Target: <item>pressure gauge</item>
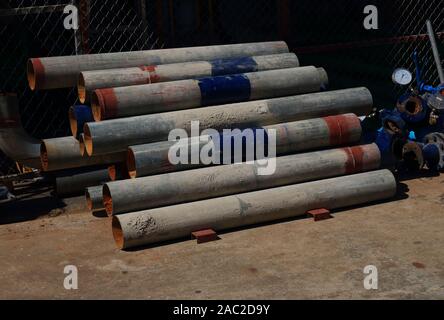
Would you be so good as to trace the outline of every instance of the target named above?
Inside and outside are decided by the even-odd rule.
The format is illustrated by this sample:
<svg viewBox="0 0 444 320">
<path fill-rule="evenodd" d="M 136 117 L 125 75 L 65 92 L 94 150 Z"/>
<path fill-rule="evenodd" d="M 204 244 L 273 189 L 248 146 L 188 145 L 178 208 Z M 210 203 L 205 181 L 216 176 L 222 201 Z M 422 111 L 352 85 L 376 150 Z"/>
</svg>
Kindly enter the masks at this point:
<svg viewBox="0 0 444 320">
<path fill-rule="evenodd" d="M 393 73 L 392 77 L 392 81 L 396 84 L 404 86 L 408 85 L 412 82 L 413 78 L 412 73 L 406 69 L 402 68 L 397 68 Z"/>
</svg>

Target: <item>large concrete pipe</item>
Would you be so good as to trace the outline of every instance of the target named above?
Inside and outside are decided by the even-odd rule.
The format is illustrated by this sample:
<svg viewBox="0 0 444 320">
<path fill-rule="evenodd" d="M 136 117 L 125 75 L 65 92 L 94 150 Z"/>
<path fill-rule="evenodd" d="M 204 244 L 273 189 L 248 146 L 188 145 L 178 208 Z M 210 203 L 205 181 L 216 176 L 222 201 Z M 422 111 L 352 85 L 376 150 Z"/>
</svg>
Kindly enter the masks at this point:
<svg viewBox="0 0 444 320">
<path fill-rule="evenodd" d="M 102 211 L 104 210 L 103 199 L 103 191 L 102 193 L 103 186 L 93 186 L 95 187 L 90 187 L 86 188 L 85 193 L 85 195 L 87 207 L 90 211 L 94 212 L 98 211 Z"/>
<path fill-rule="evenodd" d="M 33 58 L 28 61 L 27 70 L 28 82 L 31 89 L 49 89 L 71 87 L 76 86 L 79 73 L 84 71 L 110 69 L 174 63 L 194 61 L 204 61 L 216 59 L 242 57 L 246 56 L 265 55 L 285 53 L 289 52 L 288 48 L 285 42 L 263 42 L 261 43 L 252 43 L 228 45 L 184 48 L 153 50 L 113 53 L 39 58 Z"/>
<path fill-rule="evenodd" d="M 97 165 L 104 165 L 122 162 L 126 160 L 126 152 L 106 154 L 92 157 L 86 156 L 82 156 L 80 153 L 80 146 L 79 141 L 72 137 L 64 137 L 60 138 L 48 139 L 42 141 L 40 148 L 42 167 L 44 171 L 54 171 L 75 168 L 85 167 Z"/>
<path fill-rule="evenodd" d="M 233 75 L 203 78 L 195 80 L 191 79 L 161 83 L 114 88 L 98 89 L 93 92 L 91 101 L 94 119 L 98 121 L 109 119 L 194 108 L 205 106 L 217 105 L 269 98 L 316 92 L 327 86 L 328 78 L 324 69 L 308 66 L 309 67 L 292 68 Z"/>
<path fill-rule="evenodd" d="M 0 150 L 2 150 L 6 156 L 22 165 L 37 169 L 41 169 L 40 156 L 40 147 L 41 141 L 33 138 L 25 131 L 22 125 L 19 110 L 18 100 L 16 94 L 0 94 Z"/>
<path fill-rule="evenodd" d="M 220 59 L 209 61 L 199 61 L 184 63 L 145 66 L 139 67 L 90 71 L 81 72 L 79 76 L 78 89 L 79 99 L 83 103 L 90 98 L 92 92 L 97 89 L 121 87 L 162 82 L 201 78 L 206 77 L 262 71 L 299 67 L 299 61 L 294 52 L 274 55 L 245 57 L 230 59 Z"/>
<path fill-rule="evenodd" d="M 373 101 L 371 93 L 365 88 L 350 89 L 280 98 L 196 109 L 186 110 L 161 114 L 149 115 L 85 124 L 84 130 L 86 150 L 89 155 L 125 151 L 130 146 L 167 140 L 171 130 L 181 128 L 190 132 L 191 121 L 200 120 L 200 129 L 203 130 L 211 128 L 220 131 L 224 129 L 255 127 L 273 124 L 346 113 L 353 113 L 360 116 L 369 114 L 372 110 Z"/>
<path fill-rule="evenodd" d="M 264 141 L 268 141 L 268 132 L 274 129 L 276 140 L 276 154 L 280 155 L 326 147 L 344 145 L 359 142 L 362 131 L 359 118 L 353 114 L 348 114 L 321 118 L 305 120 L 268 126 L 264 127 L 266 133 Z M 192 163 L 191 159 L 194 149 L 200 155 L 202 149 L 206 147 L 208 143 L 188 139 L 186 144 L 188 144 L 188 163 L 171 164 L 169 157 L 170 148 L 177 143 L 169 141 L 128 147 L 127 163 L 128 175 L 132 178 L 143 177 L 149 175 L 190 169 L 205 166 L 202 164 Z M 223 160 L 223 145 L 230 141 L 231 146 L 235 145 L 236 136 L 232 135 L 228 138 L 221 135 L 215 147 L 217 155 L 212 155 Z M 242 139 L 243 134 L 237 134 L 237 140 Z M 198 144 L 198 147 L 193 148 L 192 144 Z M 267 149 L 269 145 L 265 145 L 263 149 Z"/>
<path fill-rule="evenodd" d="M 108 215 L 115 215 L 135 211 L 212 198 L 287 185 L 378 169 L 380 165 L 380 153 L 376 144 L 361 146 L 280 157 L 276 158 L 276 172 L 271 175 L 259 175 L 261 165 L 257 163 L 253 164 L 242 164 L 212 167 L 149 177 L 107 183 L 103 188 L 104 205 Z"/>
<path fill-rule="evenodd" d="M 66 196 L 74 196 L 84 194 L 86 188 L 94 186 L 98 186 L 103 184 L 109 182 L 108 171 L 106 168 L 104 169 L 81 170 L 82 171 L 63 175 L 56 178 L 56 185 L 55 187 L 57 195 L 61 197 Z"/>
<path fill-rule="evenodd" d="M 189 237 L 192 232 L 210 228 L 217 231 L 261 223 L 303 215 L 308 211 L 314 209 L 325 208 L 330 210 L 368 203 L 373 201 L 389 199 L 396 195 L 397 183 L 395 178 L 391 172 L 386 170 L 372 172 L 276 188 L 201 201 L 114 216 L 112 225 L 114 238 L 118 247 L 123 249 L 186 237 Z"/>
<path fill-rule="evenodd" d="M 72 135 L 79 140 L 81 134 L 83 133 L 83 128 L 85 123 L 94 121 L 92 111 L 90 106 L 84 105 L 78 105 L 72 106 L 69 110 L 69 121 Z"/>
</svg>

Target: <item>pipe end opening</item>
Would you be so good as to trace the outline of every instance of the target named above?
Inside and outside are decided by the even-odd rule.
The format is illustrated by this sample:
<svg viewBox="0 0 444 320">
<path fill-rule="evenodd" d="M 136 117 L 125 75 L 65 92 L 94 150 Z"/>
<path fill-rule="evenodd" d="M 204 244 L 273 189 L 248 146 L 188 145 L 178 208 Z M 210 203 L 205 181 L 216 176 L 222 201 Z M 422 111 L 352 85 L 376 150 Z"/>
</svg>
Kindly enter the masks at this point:
<svg viewBox="0 0 444 320">
<path fill-rule="evenodd" d="M 93 154 L 93 143 L 92 138 L 88 124 L 86 123 L 84 126 L 83 140 L 84 144 L 84 148 L 89 156 L 92 156 Z"/>
<path fill-rule="evenodd" d="M 86 102 L 87 98 L 87 93 L 85 83 L 85 79 L 83 73 L 80 73 L 78 80 L 77 88 L 79 100 L 83 104 Z"/>
<path fill-rule="evenodd" d="M 138 177 L 137 174 L 136 162 L 134 152 L 131 148 L 129 148 L 127 154 L 127 164 L 128 174 L 131 179 L 134 179 Z"/>
<path fill-rule="evenodd" d="M 124 249 L 125 243 L 124 245 L 124 240 L 123 231 L 119 220 L 118 217 L 113 217 L 112 222 L 112 230 L 114 239 L 117 246 L 120 250 Z"/>
<path fill-rule="evenodd" d="M 104 207 L 106 212 L 110 217 L 114 215 L 113 203 L 112 198 L 111 192 L 108 186 L 108 185 L 105 184 L 103 187 L 103 201 Z"/>
</svg>

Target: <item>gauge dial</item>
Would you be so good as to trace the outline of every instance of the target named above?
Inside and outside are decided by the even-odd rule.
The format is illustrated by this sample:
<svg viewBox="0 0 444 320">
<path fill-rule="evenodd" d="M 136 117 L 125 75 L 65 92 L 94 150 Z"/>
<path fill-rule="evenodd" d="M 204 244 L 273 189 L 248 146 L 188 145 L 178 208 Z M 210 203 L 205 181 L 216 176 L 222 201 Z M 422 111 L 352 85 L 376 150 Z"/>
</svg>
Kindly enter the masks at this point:
<svg viewBox="0 0 444 320">
<path fill-rule="evenodd" d="M 408 85 L 412 82 L 413 78 L 412 73 L 406 69 L 402 68 L 399 68 L 395 70 L 392 76 L 393 83 L 404 86 Z"/>
</svg>

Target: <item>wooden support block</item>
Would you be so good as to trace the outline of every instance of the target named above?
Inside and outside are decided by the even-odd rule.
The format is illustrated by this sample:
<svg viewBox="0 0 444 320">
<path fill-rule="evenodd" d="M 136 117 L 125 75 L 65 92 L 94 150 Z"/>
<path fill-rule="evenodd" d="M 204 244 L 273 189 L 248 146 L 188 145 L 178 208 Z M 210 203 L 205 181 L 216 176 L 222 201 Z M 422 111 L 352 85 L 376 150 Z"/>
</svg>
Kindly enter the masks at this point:
<svg viewBox="0 0 444 320">
<path fill-rule="evenodd" d="M 307 214 L 312 217 L 313 217 L 314 221 L 316 222 L 324 220 L 331 219 L 332 217 L 330 213 L 330 210 L 324 208 L 322 209 L 317 209 L 308 211 Z"/>
<path fill-rule="evenodd" d="M 192 233 L 192 237 L 193 239 L 197 239 L 197 243 L 199 244 L 206 243 L 219 240 L 218 234 L 213 230 L 211 229 L 207 229 L 205 230 L 197 231 Z"/>
</svg>

